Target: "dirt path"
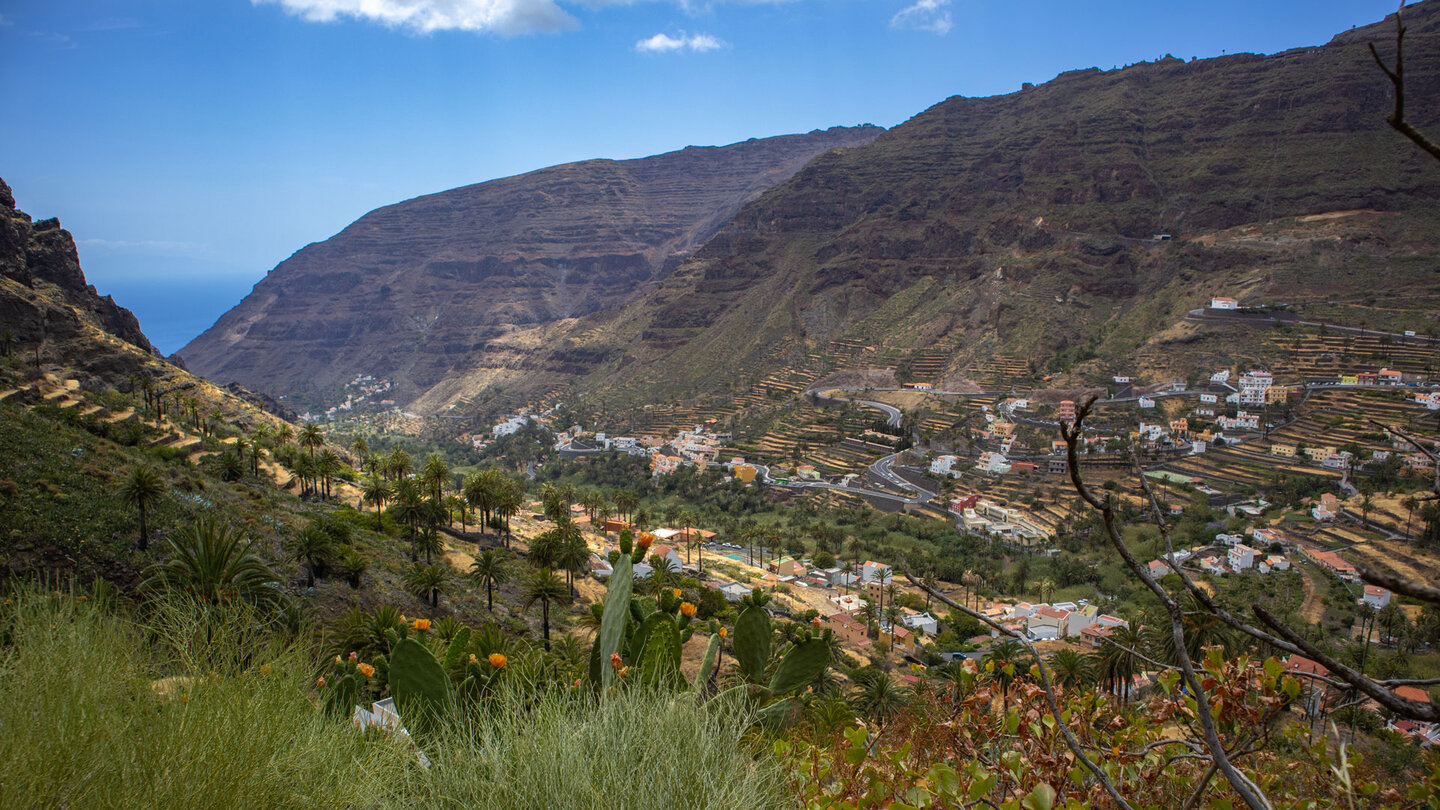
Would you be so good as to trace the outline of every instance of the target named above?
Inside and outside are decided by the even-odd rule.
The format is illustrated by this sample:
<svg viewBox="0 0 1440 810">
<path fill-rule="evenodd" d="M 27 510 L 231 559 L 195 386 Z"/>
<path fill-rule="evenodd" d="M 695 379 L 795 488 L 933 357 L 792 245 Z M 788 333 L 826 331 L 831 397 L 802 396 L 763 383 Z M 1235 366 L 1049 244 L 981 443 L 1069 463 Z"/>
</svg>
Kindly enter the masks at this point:
<svg viewBox="0 0 1440 810">
<path fill-rule="evenodd" d="M 1324 607 L 1312 578 L 1312 574 L 1308 566 L 1296 564 L 1295 568 L 1301 573 L 1304 595 L 1304 599 L 1298 611 L 1300 616 L 1306 621 L 1312 624 L 1320 624 L 1324 614 Z"/>
</svg>

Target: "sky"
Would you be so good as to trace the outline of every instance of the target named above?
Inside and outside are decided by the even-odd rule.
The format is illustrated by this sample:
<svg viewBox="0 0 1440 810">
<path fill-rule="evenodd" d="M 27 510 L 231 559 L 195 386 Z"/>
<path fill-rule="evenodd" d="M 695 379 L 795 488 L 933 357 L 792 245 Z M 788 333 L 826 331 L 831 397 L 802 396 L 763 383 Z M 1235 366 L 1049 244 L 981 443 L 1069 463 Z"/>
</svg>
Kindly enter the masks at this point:
<svg viewBox="0 0 1440 810">
<path fill-rule="evenodd" d="M 1323 44 L 1335 33 L 1378 20 L 1396 9 L 1394 0 L 1217 0 L 1201 3 L 1118 0 L 256 0 L 0 0 L 0 176 L 13 188 L 19 207 L 37 219 L 56 216 L 76 237 L 85 274 L 100 291 L 135 311 L 147 335 L 168 354 L 211 325 L 275 265 L 310 242 L 325 240 L 368 211 L 403 199 L 576 160 L 633 157 L 842 125 L 894 126 L 948 97 L 1001 95 L 1079 67 L 1109 69 L 1170 54 L 1184 59 Z"/>
</svg>

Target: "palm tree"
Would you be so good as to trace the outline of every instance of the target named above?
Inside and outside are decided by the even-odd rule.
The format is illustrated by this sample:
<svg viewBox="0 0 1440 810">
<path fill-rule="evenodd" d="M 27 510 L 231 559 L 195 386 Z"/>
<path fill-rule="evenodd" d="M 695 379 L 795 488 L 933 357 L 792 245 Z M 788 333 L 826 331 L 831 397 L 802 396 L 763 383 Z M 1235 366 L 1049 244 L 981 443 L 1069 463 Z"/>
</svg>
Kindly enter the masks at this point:
<svg viewBox="0 0 1440 810">
<path fill-rule="evenodd" d="M 851 704 L 858 713 L 868 716 L 878 725 L 883 727 L 887 721 L 894 717 L 905 704 L 904 695 L 888 672 L 877 672 L 861 681 L 860 687 L 851 697 Z"/>
<path fill-rule="evenodd" d="M 569 601 L 569 588 L 548 570 L 535 569 L 525 583 L 523 610 L 527 612 L 538 601 L 542 606 L 542 627 L 545 651 L 550 651 L 550 606 L 552 602 L 565 603 Z"/>
<path fill-rule="evenodd" d="M 310 456 L 313 462 L 315 455 L 315 449 L 322 446 L 325 442 L 324 437 L 317 424 L 313 423 L 307 423 L 301 427 L 299 435 L 299 442 L 302 447 L 308 449 Z"/>
<path fill-rule="evenodd" d="M 369 455 L 369 448 L 367 443 L 363 436 L 358 436 L 351 442 L 351 449 L 357 458 L 364 459 Z"/>
<path fill-rule="evenodd" d="M 250 541 L 228 525 L 207 517 L 203 517 L 168 538 L 168 559 L 148 569 L 142 589 L 165 589 L 193 595 L 205 601 L 218 602 L 233 599 L 241 599 L 260 604 L 279 602 L 281 595 L 275 574 L 251 549 Z"/>
<path fill-rule="evenodd" d="M 690 551 L 695 544 L 695 539 L 690 530 L 695 521 L 694 513 L 688 507 L 680 510 L 677 516 L 677 522 L 682 523 L 686 545 L 686 563 L 690 563 Z"/>
<path fill-rule="evenodd" d="M 431 489 L 431 495 L 436 501 L 442 498 L 441 491 L 444 484 L 450 477 L 450 468 L 438 453 L 431 453 L 427 458 L 422 473 L 422 478 Z"/>
<path fill-rule="evenodd" d="M 402 447 L 396 446 L 391 450 L 386 459 L 386 467 L 389 475 L 397 480 L 407 478 L 413 468 L 413 462 L 410 455 Z"/>
<path fill-rule="evenodd" d="M 583 576 L 589 569 L 590 549 L 578 527 L 572 531 L 568 531 L 563 537 L 555 558 L 555 566 L 565 571 L 572 596 L 576 595 L 574 586 L 575 576 L 579 575 Z"/>
<path fill-rule="evenodd" d="M 362 486 L 362 502 L 369 502 L 376 510 L 376 526 L 378 531 L 382 524 L 381 519 L 384 505 L 391 497 L 393 493 L 389 483 L 383 479 L 371 475 Z"/>
<path fill-rule="evenodd" d="M 304 528 L 294 540 L 291 549 L 291 557 L 306 568 L 307 587 L 314 587 L 317 576 L 322 576 L 325 568 L 331 560 L 334 549 L 330 536 L 317 525 L 312 523 Z"/>
<path fill-rule="evenodd" d="M 321 454 L 316 464 L 316 471 L 323 483 L 324 489 L 324 496 L 328 499 L 331 495 L 331 481 L 338 477 L 343 467 L 343 463 L 335 452 L 327 448 Z"/>
<path fill-rule="evenodd" d="M 417 531 L 423 515 L 423 501 L 419 486 L 412 478 L 401 478 L 394 491 L 392 510 L 396 513 L 396 518 L 406 526 L 408 538 L 413 545 Z"/>
<path fill-rule="evenodd" d="M 416 564 L 404 577 L 404 585 L 412 593 L 419 597 L 428 601 L 432 608 L 438 607 L 438 599 L 442 591 L 447 588 L 449 579 L 447 570 L 444 566 L 431 564 L 423 565 Z"/>
<path fill-rule="evenodd" d="M 510 519 L 516 515 L 524 505 L 524 487 L 521 482 L 507 477 L 501 477 L 505 484 L 501 489 L 501 495 L 494 507 L 494 512 L 504 520 L 505 545 L 508 550 L 510 543 Z"/>
<path fill-rule="evenodd" d="M 482 535 L 503 494 L 505 476 L 497 470 L 488 469 L 483 471 L 476 472 L 467 477 L 462 487 L 462 494 L 471 507 L 480 512 L 481 518 L 480 522 Z"/>
<path fill-rule="evenodd" d="M 1055 590 L 1055 585 L 1052 579 L 1046 578 L 1035 583 L 1035 586 L 1040 596 L 1040 602 L 1048 604 Z"/>
<path fill-rule="evenodd" d="M 638 497 L 635 493 L 628 490 L 622 490 L 616 493 L 614 500 L 616 507 L 622 515 L 622 518 L 628 520 L 639 501 Z"/>
<path fill-rule="evenodd" d="M 15 341 L 15 333 L 11 328 L 6 328 L 0 331 L 0 352 L 6 357 L 10 357 Z"/>
<path fill-rule="evenodd" d="M 1099 658 L 1099 677 L 1109 690 L 1121 698 L 1122 704 L 1128 701 L 1133 678 L 1140 668 L 1140 659 L 1136 653 L 1144 647 L 1144 638 L 1139 632 L 1127 626 L 1117 626 L 1104 639 Z"/>
<path fill-rule="evenodd" d="M 165 492 L 165 486 L 158 472 L 149 467 L 134 467 L 129 473 L 119 491 L 120 498 L 127 505 L 133 506 L 138 510 L 140 536 L 138 549 L 143 552 L 148 548 L 148 532 L 147 513 L 150 507 L 154 505 Z"/>
<path fill-rule="evenodd" d="M 1052 656 L 1049 662 L 1055 682 L 1068 687 L 1078 687 L 1089 683 L 1093 677 L 1090 660 L 1075 650 L 1067 648 L 1058 651 Z"/>
<path fill-rule="evenodd" d="M 510 562 L 509 555 L 497 549 L 485 549 L 475 558 L 470 568 L 471 577 L 478 587 L 482 586 L 486 589 L 487 609 L 493 612 L 493 587 L 502 585 L 509 581 L 510 571 Z"/>
<path fill-rule="evenodd" d="M 278 447 L 283 447 L 288 445 L 294 437 L 294 428 L 288 423 L 282 423 L 275 433 L 274 438 Z"/>
<path fill-rule="evenodd" d="M 1008 691 L 1011 684 L 1016 678 L 1015 673 L 1018 669 L 1023 649 L 1017 641 L 1007 639 L 994 645 L 986 656 L 987 662 L 992 668 L 991 677 L 1000 683 L 1003 711 L 1008 715 Z"/>
<path fill-rule="evenodd" d="M 415 545 L 416 553 L 424 553 L 427 566 L 431 564 L 433 556 L 444 553 L 444 543 L 443 538 L 437 529 L 431 526 L 424 526 L 416 536 Z"/>
</svg>

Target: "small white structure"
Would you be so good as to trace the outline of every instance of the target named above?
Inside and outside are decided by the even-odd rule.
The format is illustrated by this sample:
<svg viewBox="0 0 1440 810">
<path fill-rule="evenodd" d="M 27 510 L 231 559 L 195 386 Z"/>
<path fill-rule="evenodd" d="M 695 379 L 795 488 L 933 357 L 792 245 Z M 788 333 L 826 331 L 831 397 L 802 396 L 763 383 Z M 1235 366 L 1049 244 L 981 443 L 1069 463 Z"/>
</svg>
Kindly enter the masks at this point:
<svg viewBox="0 0 1440 810">
<path fill-rule="evenodd" d="M 1155 402 L 1152 398 L 1141 396 L 1138 400 L 1138 406 L 1143 409 L 1150 409 L 1155 407 Z"/>
<path fill-rule="evenodd" d="M 1391 602 L 1392 596 L 1391 592 L 1385 588 L 1367 584 L 1364 589 L 1364 596 L 1360 601 L 1377 611 L 1385 607 Z"/>
<path fill-rule="evenodd" d="M 952 455 L 941 455 L 932 461 L 929 470 L 932 475 L 943 476 L 958 476 L 958 471 L 953 469 L 953 465 L 960 459 L 956 456 Z"/>
<path fill-rule="evenodd" d="M 492 427 L 492 438 L 498 438 L 516 433 L 525 427 L 529 422 L 528 417 L 520 416 L 514 416 Z"/>
<path fill-rule="evenodd" d="M 927 612 L 915 614 L 908 614 L 902 617 L 902 624 L 913 631 L 917 630 L 933 636 L 938 634 L 938 620 Z"/>
<path fill-rule="evenodd" d="M 1217 310 L 1234 310 L 1238 309 L 1238 303 L 1237 299 L 1226 297 L 1215 297 L 1211 299 L 1210 308 Z"/>
<path fill-rule="evenodd" d="M 1237 571 L 1245 570 L 1254 566 L 1257 551 L 1253 548 L 1244 544 L 1237 544 L 1229 549 L 1227 553 L 1227 562 L 1229 567 Z"/>
</svg>

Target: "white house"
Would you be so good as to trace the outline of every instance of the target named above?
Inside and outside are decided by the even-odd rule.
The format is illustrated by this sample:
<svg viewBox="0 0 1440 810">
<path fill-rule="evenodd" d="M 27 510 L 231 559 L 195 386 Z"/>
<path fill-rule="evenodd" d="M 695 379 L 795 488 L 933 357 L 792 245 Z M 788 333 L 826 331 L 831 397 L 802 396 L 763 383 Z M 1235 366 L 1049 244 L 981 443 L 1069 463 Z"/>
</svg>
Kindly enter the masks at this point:
<svg viewBox="0 0 1440 810">
<path fill-rule="evenodd" d="M 1063 637 L 1067 624 L 1068 611 L 1061 610 L 1048 605 L 1041 605 L 1032 612 L 1027 619 L 1027 633 L 1036 640 L 1054 640 Z"/>
<path fill-rule="evenodd" d="M 492 438 L 498 438 L 516 433 L 525 427 L 529 422 L 528 417 L 516 416 L 508 419 L 492 427 Z"/>
<path fill-rule="evenodd" d="M 930 472 L 932 475 L 945 476 L 953 476 L 959 473 L 953 470 L 953 465 L 960 459 L 956 456 L 952 455 L 941 455 L 932 461 L 930 467 Z"/>
<path fill-rule="evenodd" d="M 912 630 L 917 630 L 933 636 L 938 634 L 938 620 L 927 612 L 923 613 L 904 615 L 901 620 L 903 625 Z"/>
<path fill-rule="evenodd" d="M 977 469 L 993 475 L 1003 475 L 1010 472 L 1011 464 L 1003 454 L 987 451 L 981 455 L 977 463 Z"/>
<path fill-rule="evenodd" d="M 1226 297 L 1215 297 L 1211 299 L 1210 309 L 1219 310 L 1234 310 L 1238 309 L 1238 303 L 1237 299 Z"/>
<path fill-rule="evenodd" d="M 1116 375 L 1112 378 L 1114 383 L 1125 384 L 1131 383 L 1131 377 L 1127 375 Z"/>
<path fill-rule="evenodd" d="M 1391 592 L 1384 588 L 1367 584 L 1364 589 L 1364 595 L 1361 601 L 1377 611 L 1383 608 L 1391 602 L 1392 596 Z"/>
<path fill-rule="evenodd" d="M 1203 393 L 1199 395 L 1199 400 L 1201 403 L 1212 404 L 1216 404 L 1218 399 L 1217 395 L 1212 393 Z"/>
<path fill-rule="evenodd" d="M 1273 383 L 1273 376 L 1269 371 L 1255 370 L 1243 375 L 1239 378 L 1240 394 L 1240 403 L 1250 405 L 1266 405 L 1266 393 Z"/>
<path fill-rule="evenodd" d="M 1210 376 L 1210 380 L 1212 383 L 1223 384 L 1227 384 L 1232 373 L 1227 369 L 1216 372 Z"/>
<path fill-rule="evenodd" d="M 1151 398 L 1142 396 L 1138 398 L 1138 406 L 1143 409 L 1150 409 L 1155 407 L 1155 401 Z"/>
<path fill-rule="evenodd" d="M 861 583 L 868 583 L 882 579 L 887 584 L 893 581 L 893 570 L 891 566 L 873 561 L 866 561 L 862 567 L 861 572 Z"/>
<path fill-rule="evenodd" d="M 1255 565 L 1256 550 L 1244 544 L 1237 544 L 1229 549 L 1227 553 L 1227 562 L 1229 567 L 1237 571 L 1249 569 Z"/>
</svg>

